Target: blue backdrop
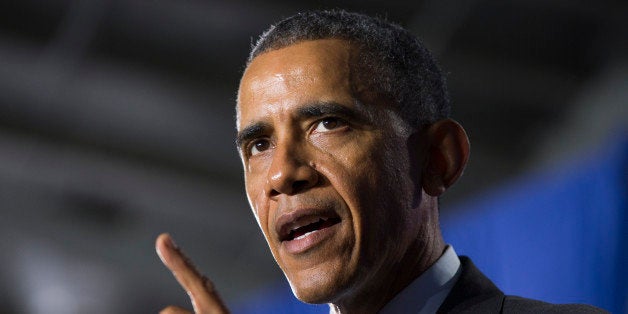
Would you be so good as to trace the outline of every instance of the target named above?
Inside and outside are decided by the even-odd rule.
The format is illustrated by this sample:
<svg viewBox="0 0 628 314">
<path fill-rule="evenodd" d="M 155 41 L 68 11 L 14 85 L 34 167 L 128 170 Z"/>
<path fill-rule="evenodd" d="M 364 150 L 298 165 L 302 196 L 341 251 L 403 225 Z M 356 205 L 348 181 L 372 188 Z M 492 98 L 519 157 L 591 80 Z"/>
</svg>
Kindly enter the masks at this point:
<svg viewBox="0 0 628 314">
<path fill-rule="evenodd" d="M 469 255 L 478 267 L 506 293 L 558 303 L 588 303 L 607 309 L 614 313 L 628 313 L 628 291 L 627 287 L 628 247 L 627 213 L 628 197 L 628 137 L 623 133 L 605 145 L 574 162 L 526 176 L 477 196 L 453 208 L 447 208 L 442 212 L 441 223 L 446 241 L 454 246 L 459 255 Z M 328 307 L 324 305 L 315 306 L 302 304 L 293 297 L 287 283 L 281 281 L 234 307 L 235 313 L 328 313 Z"/>
</svg>

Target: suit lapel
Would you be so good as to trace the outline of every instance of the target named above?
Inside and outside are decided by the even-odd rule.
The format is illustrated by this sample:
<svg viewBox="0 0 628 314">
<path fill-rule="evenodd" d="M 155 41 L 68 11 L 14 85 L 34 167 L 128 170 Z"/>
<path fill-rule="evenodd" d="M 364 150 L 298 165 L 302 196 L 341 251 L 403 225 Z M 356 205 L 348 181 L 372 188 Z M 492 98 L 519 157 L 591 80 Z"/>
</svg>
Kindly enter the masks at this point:
<svg viewBox="0 0 628 314">
<path fill-rule="evenodd" d="M 457 282 L 439 309 L 437 313 L 500 313 L 502 308 L 503 302 L 505 297 L 502 291 L 497 288 L 490 280 L 479 271 L 468 257 L 460 256 L 462 272 Z"/>
</svg>

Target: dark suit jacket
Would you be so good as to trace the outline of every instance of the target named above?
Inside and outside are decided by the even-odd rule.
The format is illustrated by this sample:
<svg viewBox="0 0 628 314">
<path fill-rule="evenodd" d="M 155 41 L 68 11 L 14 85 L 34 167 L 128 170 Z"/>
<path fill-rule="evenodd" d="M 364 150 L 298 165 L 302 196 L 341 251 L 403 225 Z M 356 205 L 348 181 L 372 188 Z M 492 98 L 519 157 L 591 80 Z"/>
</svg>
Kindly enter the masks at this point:
<svg viewBox="0 0 628 314">
<path fill-rule="evenodd" d="M 513 296 L 507 296 L 500 290 L 485 276 L 476 268 L 468 257 L 460 256 L 462 272 L 457 282 L 439 309 L 437 313 L 609 313 L 601 309 L 586 305 L 572 304 L 568 304 L 556 305 L 544 302 Z"/>
</svg>

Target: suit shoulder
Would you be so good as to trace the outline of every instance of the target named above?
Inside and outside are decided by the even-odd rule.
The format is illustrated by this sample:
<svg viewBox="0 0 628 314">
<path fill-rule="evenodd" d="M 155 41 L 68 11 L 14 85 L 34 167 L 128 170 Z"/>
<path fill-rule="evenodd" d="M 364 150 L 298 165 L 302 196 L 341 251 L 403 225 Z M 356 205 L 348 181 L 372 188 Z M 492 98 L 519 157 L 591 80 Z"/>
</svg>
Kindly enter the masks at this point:
<svg viewBox="0 0 628 314">
<path fill-rule="evenodd" d="M 602 309 L 593 306 L 581 304 L 552 304 L 545 302 L 514 296 L 506 296 L 503 305 L 503 313 L 566 313 L 585 314 L 610 313 Z"/>
</svg>

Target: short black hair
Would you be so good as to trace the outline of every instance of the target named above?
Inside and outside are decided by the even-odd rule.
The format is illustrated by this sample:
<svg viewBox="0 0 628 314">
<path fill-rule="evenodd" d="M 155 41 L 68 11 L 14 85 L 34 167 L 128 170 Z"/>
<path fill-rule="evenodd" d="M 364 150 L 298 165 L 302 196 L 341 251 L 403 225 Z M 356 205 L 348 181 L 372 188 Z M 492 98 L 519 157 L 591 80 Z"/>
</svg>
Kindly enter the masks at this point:
<svg viewBox="0 0 628 314">
<path fill-rule="evenodd" d="M 303 41 L 323 39 L 342 39 L 356 45 L 359 49 L 358 66 L 368 72 L 360 76 L 360 80 L 381 95 L 393 100 L 397 105 L 403 119 L 413 127 L 418 128 L 448 117 L 450 113 L 450 105 L 445 78 L 435 59 L 419 39 L 403 27 L 380 18 L 339 10 L 302 12 L 282 20 L 266 30 L 252 47 L 247 63 L 250 64 L 255 57 L 266 52 L 283 48 Z"/>
</svg>

